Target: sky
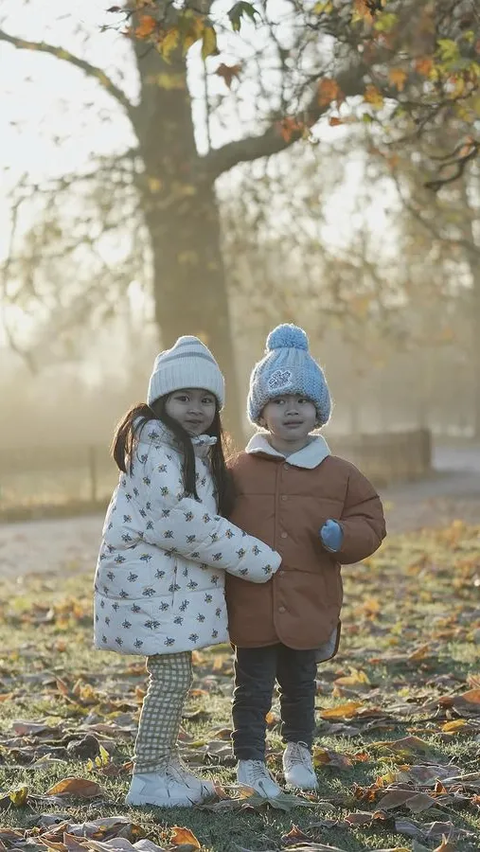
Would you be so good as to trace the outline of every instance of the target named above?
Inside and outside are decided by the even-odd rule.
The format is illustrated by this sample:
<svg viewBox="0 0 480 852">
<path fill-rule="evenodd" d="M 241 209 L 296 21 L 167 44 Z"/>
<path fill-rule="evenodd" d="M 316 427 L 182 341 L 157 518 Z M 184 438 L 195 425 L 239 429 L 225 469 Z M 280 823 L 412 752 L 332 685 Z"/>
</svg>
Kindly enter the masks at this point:
<svg viewBox="0 0 480 852">
<path fill-rule="evenodd" d="M 49 55 L 27 50 L 19 50 L 0 40 L 0 78 L 7 81 L 0 95 L 0 260 L 5 257 L 8 245 L 10 214 L 9 191 L 26 173 L 33 182 L 87 168 L 93 154 L 110 154 L 123 151 L 135 142 L 128 120 L 117 103 L 101 86 L 78 69 Z M 138 91 L 137 78 L 128 42 L 115 31 L 100 32 L 101 24 L 112 23 L 112 17 L 105 12 L 108 3 L 102 0 L 39 0 L 2 0 L 0 11 L 0 27 L 17 36 L 62 46 L 105 70 L 133 101 Z M 334 241 L 347 238 L 356 193 L 362 178 L 360 166 L 354 160 L 346 166 L 344 184 L 329 201 L 329 219 L 326 236 Z M 386 211 L 392 200 L 384 196 L 374 201 L 366 214 L 378 234 L 387 227 Z M 199 99 L 195 106 L 197 139 L 200 151 L 205 143 L 204 118 Z M 319 133 L 321 138 L 331 142 L 343 133 L 343 128 L 330 128 L 324 125 Z M 238 138 L 243 125 L 233 123 L 227 132 Z M 224 141 L 217 130 L 212 140 L 214 146 Z M 230 53 L 217 59 L 231 63 L 235 56 Z M 224 84 L 216 78 L 214 85 Z"/>
</svg>

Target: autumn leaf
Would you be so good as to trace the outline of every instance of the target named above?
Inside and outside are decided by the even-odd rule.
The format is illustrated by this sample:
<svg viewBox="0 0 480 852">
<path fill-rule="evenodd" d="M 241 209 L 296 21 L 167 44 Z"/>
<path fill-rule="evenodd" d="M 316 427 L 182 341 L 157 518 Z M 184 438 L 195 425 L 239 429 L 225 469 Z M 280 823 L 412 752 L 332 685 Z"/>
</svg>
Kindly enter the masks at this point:
<svg viewBox="0 0 480 852">
<path fill-rule="evenodd" d="M 383 97 L 381 93 L 373 84 L 366 85 L 364 96 L 364 101 L 372 106 L 377 109 L 382 107 L 384 102 Z"/>
<path fill-rule="evenodd" d="M 203 32 L 202 41 L 202 49 L 201 54 L 203 60 L 212 55 L 218 54 L 217 42 L 217 38 L 215 30 L 212 26 L 206 26 Z"/>
<path fill-rule="evenodd" d="M 432 69 L 434 62 L 431 56 L 418 57 L 414 62 L 414 67 L 415 71 L 425 77 L 428 77 Z"/>
<path fill-rule="evenodd" d="M 354 13 L 353 11 L 352 22 L 354 23 L 360 21 L 365 21 L 368 23 L 373 23 L 373 16 L 371 10 L 369 6 L 368 0 L 354 0 L 353 7 Z"/>
<path fill-rule="evenodd" d="M 398 68 L 391 68 L 388 75 L 390 83 L 401 93 L 404 89 L 406 80 L 408 79 L 408 75 L 404 69 Z"/>
<path fill-rule="evenodd" d="M 392 741 L 385 741 L 372 743 L 371 747 L 379 748 L 384 751 L 400 754 L 416 752 L 423 754 L 428 753 L 430 747 L 428 743 L 421 739 L 415 736 L 409 736 Z"/>
<path fill-rule="evenodd" d="M 337 100 L 342 93 L 337 82 L 333 78 L 325 77 L 319 81 L 317 88 L 317 98 L 319 106 L 328 106 L 332 101 Z"/>
<path fill-rule="evenodd" d="M 329 118 L 329 125 L 333 127 L 338 126 L 343 124 L 342 120 L 337 117 L 333 116 Z"/>
<path fill-rule="evenodd" d="M 460 731 L 466 727 L 470 727 L 465 719 L 458 719 L 451 721 L 447 722 L 442 725 L 442 731 L 446 733 L 456 733 Z"/>
<path fill-rule="evenodd" d="M 370 681 L 367 674 L 363 671 L 359 670 L 352 670 L 350 675 L 341 676 L 335 679 L 334 684 L 340 686 L 350 687 L 361 686 L 370 686 Z"/>
<path fill-rule="evenodd" d="M 22 807 L 27 803 L 28 796 L 29 791 L 27 786 L 21 786 L 9 791 L 6 795 L 14 807 Z"/>
<path fill-rule="evenodd" d="M 346 755 L 327 749 L 315 747 L 312 754 L 314 767 L 327 765 L 342 769 L 350 769 L 353 765 L 352 760 Z"/>
<path fill-rule="evenodd" d="M 221 63 L 215 72 L 216 75 L 223 78 L 228 88 L 230 89 L 234 78 L 238 78 L 242 69 L 242 65 L 238 64 L 231 66 Z"/>
<path fill-rule="evenodd" d="M 149 15 L 142 15 L 139 20 L 139 25 L 135 28 L 134 33 L 136 37 L 141 39 L 146 38 L 153 33 L 157 25 L 157 22 L 155 18 Z"/>
<path fill-rule="evenodd" d="M 175 846 L 188 846 L 194 849 L 201 849 L 201 844 L 191 830 L 185 827 L 181 827 L 176 825 L 172 829 L 173 833 L 171 839 L 171 843 Z"/>
<path fill-rule="evenodd" d="M 291 141 L 292 137 L 300 134 L 304 129 L 305 125 L 296 119 L 291 117 L 285 117 L 278 125 L 282 138 L 287 142 Z"/>
<path fill-rule="evenodd" d="M 98 784 L 92 781 L 85 779 L 73 777 L 67 777 L 56 784 L 46 791 L 45 795 L 50 796 L 74 796 L 89 799 L 103 795 L 103 791 Z"/>
<path fill-rule="evenodd" d="M 178 47 L 180 39 L 180 34 L 177 27 L 171 27 L 166 33 L 158 44 L 157 47 L 161 54 L 163 59 L 167 62 L 171 62 L 171 55 L 176 48 Z"/>
<path fill-rule="evenodd" d="M 232 27 L 233 31 L 239 31 L 241 26 L 241 22 L 244 15 L 251 19 L 255 24 L 255 17 L 259 14 L 252 4 L 244 0 L 240 0 L 240 2 L 235 3 L 233 7 L 229 10 L 228 14 Z"/>
<path fill-rule="evenodd" d="M 363 706 L 361 702 L 351 701 L 333 708 L 321 711 L 320 715 L 322 719 L 351 718 L 355 716 L 357 712 L 357 710 Z"/>
</svg>

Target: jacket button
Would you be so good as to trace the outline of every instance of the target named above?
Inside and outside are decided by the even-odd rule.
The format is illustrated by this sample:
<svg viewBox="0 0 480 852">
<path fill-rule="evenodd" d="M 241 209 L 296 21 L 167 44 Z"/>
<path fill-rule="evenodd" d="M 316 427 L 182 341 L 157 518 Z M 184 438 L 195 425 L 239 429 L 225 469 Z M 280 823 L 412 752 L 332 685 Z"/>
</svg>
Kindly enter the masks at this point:
<svg viewBox="0 0 480 852">
<path fill-rule="evenodd" d="M 280 576 L 284 576 L 286 574 L 285 570 L 281 569 L 281 571 L 280 569 L 278 573 L 279 575 Z"/>
<path fill-rule="evenodd" d="M 281 614 L 282 613 L 286 612 L 286 608 L 284 606 L 280 606 L 279 608 L 278 606 L 278 610 Z"/>
<path fill-rule="evenodd" d="M 285 470 L 288 470 L 290 467 L 291 466 L 287 463 L 286 462 L 283 466 Z"/>
<path fill-rule="evenodd" d="M 281 534 L 281 538 L 284 539 L 288 538 L 288 534 L 286 532 L 282 532 Z"/>
<path fill-rule="evenodd" d="M 281 500 L 285 502 L 286 501 L 288 500 L 288 496 L 286 495 L 282 495 L 281 498 Z"/>
</svg>

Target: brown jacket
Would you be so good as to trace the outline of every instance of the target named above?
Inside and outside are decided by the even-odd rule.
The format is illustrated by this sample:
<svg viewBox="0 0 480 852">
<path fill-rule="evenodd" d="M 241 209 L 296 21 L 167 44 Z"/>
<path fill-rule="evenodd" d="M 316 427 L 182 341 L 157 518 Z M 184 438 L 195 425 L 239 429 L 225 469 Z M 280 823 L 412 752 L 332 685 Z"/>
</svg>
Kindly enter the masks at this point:
<svg viewBox="0 0 480 852">
<path fill-rule="evenodd" d="M 246 532 L 263 540 L 282 555 L 282 566 L 267 584 L 255 585 L 231 576 L 226 577 L 226 589 L 230 640 L 239 647 L 261 647 L 281 642 L 294 649 L 315 649 L 332 640 L 337 630 L 343 594 L 339 565 L 357 562 L 371 555 L 380 545 L 386 533 L 382 505 L 372 485 L 352 463 L 331 455 L 324 439 L 319 435 L 306 448 L 286 458 L 270 447 L 265 437 L 256 434 L 247 449 L 228 462 L 237 495 L 231 520 Z M 339 521 L 343 529 L 343 543 L 340 551 L 332 554 L 323 547 L 319 534 L 320 528 L 329 517 Z M 336 651 L 334 640 L 332 649 L 324 658 Z"/>
</svg>

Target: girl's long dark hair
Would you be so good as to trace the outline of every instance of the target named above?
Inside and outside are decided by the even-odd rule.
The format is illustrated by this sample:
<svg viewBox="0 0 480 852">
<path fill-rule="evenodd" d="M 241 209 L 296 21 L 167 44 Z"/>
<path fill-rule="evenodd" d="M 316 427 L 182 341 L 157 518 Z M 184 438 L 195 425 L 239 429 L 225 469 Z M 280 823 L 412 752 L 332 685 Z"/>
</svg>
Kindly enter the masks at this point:
<svg viewBox="0 0 480 852">
<path fill-rule="evenodd" d="M 134 405 L 125 415 L 116 428 L 111 447 L 111 453 L 119 469 L 124 472 L 130 472 L 134 453 L 137 445 L 140 431 L 150 420 L 159 420 L 171 431 L 178 443 L 183 456 L 182 472 L 185 495 L 198 499 L 195 477 L 195 455 L 191 437 L 181 425 L 167 414 L 165 408 L 168 395 L 158 398 L 150 405 L 142 403 Z M 225 461 L 225 447 L 228 441 L 221 424 L 220 413 L 217 405 L 213 422 L 206 434 L 217 437 L 217 443 L 212 447 L 210 456 L 212 473 L 217 498 L 219 514 L 228 516 L 233 507 L 233 490 L 230 476 Z"/>
</svg>

